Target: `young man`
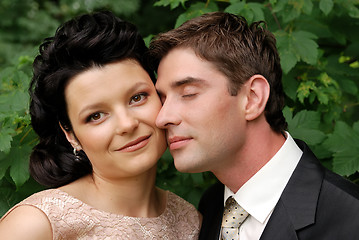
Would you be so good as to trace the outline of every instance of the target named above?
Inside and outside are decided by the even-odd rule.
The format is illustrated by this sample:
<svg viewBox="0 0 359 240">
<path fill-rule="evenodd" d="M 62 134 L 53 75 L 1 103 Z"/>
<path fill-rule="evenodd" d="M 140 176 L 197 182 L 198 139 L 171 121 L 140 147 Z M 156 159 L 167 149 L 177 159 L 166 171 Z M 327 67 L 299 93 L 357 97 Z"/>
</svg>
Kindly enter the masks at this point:
<svg viewBox="0 0 359 240">
<path fill-rule="evenodd" d="M 301 239 L 312 240 L 357 239 L 359 235 L 359 190 L 357 186 L 322 167 L 316 158 L 305 143 L 299 140 L 294 140 L 286 130 L 287 125 L 282 113 L 284 102 L 284 95 L 281 82 L 282 72 L 274 36 L 255 22 L 250 27 L 244 19 L 231 14 L 218 12 L 203 15 L 188 21 L 178 28 L 159 35 L 150 45 L 151 53 L 157 68 L 158 78 L 156 86 L 163 105 L 156 121 L 158 127 L 166 129 L 169 147 L 177 169 L 183 172 L 213 172 L 220 182 L 209 189 L 202 197 L 199 208 L 204 216 L 200 239 L 225 239 L 229 232 L 223 211 L 227 216 L 229 212 L 226 205 L 227 198 L 233 199 L 244 218 L 234 228 L 236 236 L 230 239 L 253 240 L 288 240 Z"/>
</svg>

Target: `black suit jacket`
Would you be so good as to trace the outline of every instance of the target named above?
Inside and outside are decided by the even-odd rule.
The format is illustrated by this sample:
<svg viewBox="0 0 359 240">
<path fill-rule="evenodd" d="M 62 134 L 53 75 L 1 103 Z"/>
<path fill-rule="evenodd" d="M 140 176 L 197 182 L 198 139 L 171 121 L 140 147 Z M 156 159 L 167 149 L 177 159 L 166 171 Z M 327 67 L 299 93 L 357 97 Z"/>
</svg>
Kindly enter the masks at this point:
<svg viewBox="0 0 359 240">
<path fill-rule="evenodd" d="M 317 159 L 306 144 L 300 140 L 296 140 L 297 145 L 302 149 L 303 154 L 298 164 L 280 198 L 259 240 L 350 240 L 359 239 L 359 187 L 336 174 L 324 168 Z M 219 236 L 223 207 L 224 185 L 219 182 L 206 191 L 202 197 L 198 207 L 203 216 L 203 222 L 200 237 L 201 240 L 218 240 Z"/>
</svg>

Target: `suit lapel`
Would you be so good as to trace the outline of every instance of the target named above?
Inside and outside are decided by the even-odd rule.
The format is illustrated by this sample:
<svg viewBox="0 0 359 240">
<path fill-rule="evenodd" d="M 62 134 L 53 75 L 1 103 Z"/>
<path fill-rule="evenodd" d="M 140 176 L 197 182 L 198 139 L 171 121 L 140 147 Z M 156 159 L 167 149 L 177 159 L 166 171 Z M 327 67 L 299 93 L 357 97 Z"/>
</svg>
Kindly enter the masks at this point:
<svg viewBox="0 0 359 240">
<path fill-rule="evenodd" d="M 275 208 L 260 239 L 263 240 L 270 240 L 274 239 L 278 240 L 282 239 L 291 240 L 297 239 L 296 232 L 297 231 L 314 223 L 315 219 L 316 209 L 320 191 L 324 175 L 324 171 L 322 166 L 308 147 L 303 141 L 296 140 L 297 145 L 302 149 L 303 154 L 285 189 L 282 194 L 280 199 Z"/>
<path fill-rule="evenodd" d="M 217 183 L 208 190 L 203 196 L 199 205 L 199 210 L 203 215 L 203 221 L 199 239 L 202 240 L 219 240 L 219 234 L 221 226 L 222 216 L 224 205 L 223 207 L 224 185 L 220 183 Z"/>
<path fill-rule="evenodd" d="M 211 240 L 209 239 L 218 240 L 219 238 L 220 232 L 222 220 L 223 207 L 223 203 L 221 208 L 216 208 L 219 210 L 215 212 L 215 213 L 212 220 L 212 224 L 211 224 L 209 229 L 208 230 L 207 228 L 208 232 L 207 238 L 204 239 Z"/>
<path fill-rule="evenodd" d="M 270 219 L 265 228 L 265 229 L 260 238 L 260 240 L 298 240 L 295 230 L 291 222 L 292 221 L 288 221 L 288 214 L 282 202 L 280 201 L 279 201 L 276 207 L 274 212 L 272 214 Z"/>
</svg>

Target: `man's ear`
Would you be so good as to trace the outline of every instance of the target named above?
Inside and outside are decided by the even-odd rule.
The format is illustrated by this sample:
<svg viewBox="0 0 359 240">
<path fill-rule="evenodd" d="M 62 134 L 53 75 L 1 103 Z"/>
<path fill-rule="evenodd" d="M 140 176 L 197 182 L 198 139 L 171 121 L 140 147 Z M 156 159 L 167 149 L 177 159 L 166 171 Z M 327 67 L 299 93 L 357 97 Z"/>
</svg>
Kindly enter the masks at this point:
<svg viewBox="0 0 359 240">
<path fill-rule="evenodd" d="M 267 103 L 270 93 L 270 86 L 267 80 L 264 76 L 260 75 L 254 75 L 244 84 L 246 85 L 247 103 L 245 111 L 245 116 L 247 121 L 250 121 L 255 119 L 258 117 L 263 113 Z"/>
<path fill-rule="evenodd" d="M 77 139 L 74 133 L 72 132 L 74 131 L 69 130 L 65 130 L 61 123 L 59 121 L 59 125 L 62 130 L 64 133 L 68 141 L 72 146 L 74 148 L 78 151 L 82 150 L 82 148 Z"/>
</svg>

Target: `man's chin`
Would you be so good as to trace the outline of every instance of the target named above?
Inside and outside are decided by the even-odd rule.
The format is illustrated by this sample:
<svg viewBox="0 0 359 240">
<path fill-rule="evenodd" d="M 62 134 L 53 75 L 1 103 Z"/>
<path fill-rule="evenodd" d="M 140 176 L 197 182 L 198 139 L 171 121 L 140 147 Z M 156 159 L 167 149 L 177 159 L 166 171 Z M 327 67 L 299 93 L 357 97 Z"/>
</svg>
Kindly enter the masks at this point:
<svg viewBox="0 0 359 240">
<path fill-rule="evenodd" d="M 177 169 L 177 171 L 184 173 L 198 173 L 203 172 L 202 170 L 197 167 L 197 169 L 195 166 L 181 163 L 177 162 L 179 161 L 174 160 L 174 164 L 176 169 Z"/>
</svg>

